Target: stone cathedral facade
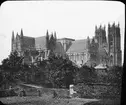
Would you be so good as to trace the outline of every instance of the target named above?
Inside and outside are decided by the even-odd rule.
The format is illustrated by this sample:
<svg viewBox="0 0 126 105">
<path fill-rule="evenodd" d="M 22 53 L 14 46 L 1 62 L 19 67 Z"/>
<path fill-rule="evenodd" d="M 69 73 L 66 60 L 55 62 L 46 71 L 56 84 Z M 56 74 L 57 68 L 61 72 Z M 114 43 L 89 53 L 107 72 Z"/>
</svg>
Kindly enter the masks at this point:
<svg viewBox="0 0 126 105">
<path fill-rule="evenodd" d="M 48 58 L 52 52 L 57 55 L 60 55 L 64 57 L 68 57 L 71 61 L 79 66 L 85 65 L 92 66 L 97 66 L 97 65 L 102 63 L 102 64 L 110 66 L 117 65 L 121 66 L 122 62 L 121 41 L 120 28 L 119 24 L 117 25 L 116 26 L 114 22 L 112 25 L 108 24 L 108 30 L 107 28 L 108 34 L 107 36 L 106 33 L 106 29 L 105 25 L 103 28 L 100 24 L 100 27 L 95 26 L 95 34 L 93 38 L 91 38 L 87 37 L 86 39 L 78 40 L 73 39 L 69 38 L 65 38 L 57 39 L 56 34 L 56 32 L 49 34 L 47 30 L 47 32 L 45 36 L 39 37 L 35 37 L 37 38 L 32 37 L 24 36 L 22 28 L 20 35 L 16 34 L 16 38 L 14 35 L 14 32 L 12 32 L 12 52 L 16 50 L 19 54 L 20 55 L 24 56 L 24 62 L 27 63 L 33 63 L 39 61 L 41 61 Z"/>
</svg>

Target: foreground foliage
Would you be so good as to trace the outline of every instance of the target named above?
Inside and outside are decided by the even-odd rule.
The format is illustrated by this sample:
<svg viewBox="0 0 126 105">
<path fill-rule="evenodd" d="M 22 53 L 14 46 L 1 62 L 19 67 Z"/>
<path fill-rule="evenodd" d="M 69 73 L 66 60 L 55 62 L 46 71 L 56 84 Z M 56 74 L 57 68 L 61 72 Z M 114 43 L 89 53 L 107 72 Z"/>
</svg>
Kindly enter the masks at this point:
<svg viewBox="0 0 126 105">
<path fill-rule="evenodd" d="M 57 56 L 52 53 L 48 60 L 44 60 L 37 63 L 37 65 L 31 64 L 30 65 L 26 64 L 23 63 L 23 58 L 22 56 L 18 56 L 18 53 L 16 52 L 12 53 L 11 52 L 10 56 L 2 61 L 2 65 L 0 65 L 0 86 L 5 86 L 2 88 L 8 88 L 7 84 L 8 85 L 11 85 L 11 83 L 15 83 L 18 81 L 22 81 L 26 83 L 30 83 L 42 85 L 45 85 L 49 87 L 58 88 L 69 88 L 70 83 L 71 84 L 88 83 L 90 84 L 95 83 L 105 83 L 116 84 L 120 86 L 121 86 L 122 80 L 123 68 L 118 66 L 114 66 L 107 69 L 109 70 L 106 70 L 106 75 L 100 75 L 102 76 L 97 75 L 96 71 L 94 68 L 86 66 L 85 65 L 80 68 L 79 68 L 75 65 L 67 58 L 63 58 L 62 56 Z"/>
<path fill-rule="evenodd" d="M 0 75 L 2 76 L 0 79 L 0 83 L 6 86 L 3 87 L 7 89 L 10 84 L 7 83 L 16 83 L 18 81 L 22 81 L 26 83 L 30 83 L 47 84 L 45 85 L 49 84 L 53 87 L 58 88 L 68 88 L 70 84 L 72 84 L 74 83 L 74 79 L 75 75 L 78 70 L 78 67 L 74 66 L 72 62 L 69 59 L 61 57 L 62 56 L 57 56 L 52 54 L 49 58 L 48 60 L 39 61 L 37 65 L 31 64 L 30 65 L 23 63 L 23 58 L 22 56 L 18 56 L 18 53 L 16 52 L 12 52 L 9 57 L 3 60 L 2 63 L 0 71 Z"/>
<path fill-rule="evenodd" d="M 51 86 L 57 88 L 61 88 L 65 87 L 63 88 L 68 88 L 70 84 L 73 84 L 74 83 L 73 79 L 74 80 L 75 75 L 78 70 L 78 68 L 74 66 L 73 65 L 71 61 L 69 59 L 61 57 L 62 56 L 56 56 L 54 55 L 50 57 L 49 58 L 46 62 L 45 68 L 45 72 L 47 83 L 51 83 L 53 85 Z"/>
</svg>

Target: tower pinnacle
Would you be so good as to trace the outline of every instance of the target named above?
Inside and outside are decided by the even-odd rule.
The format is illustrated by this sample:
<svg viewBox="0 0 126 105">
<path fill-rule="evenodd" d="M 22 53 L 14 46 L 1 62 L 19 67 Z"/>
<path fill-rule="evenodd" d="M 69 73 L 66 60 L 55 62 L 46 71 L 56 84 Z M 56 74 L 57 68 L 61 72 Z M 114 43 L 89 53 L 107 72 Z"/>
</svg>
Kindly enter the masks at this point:
<svg viewBox="0 0 126 105">
<path fill-rule="evenodd" d="M 20 36 L 23 37 L 23 30 L 21 28 L 21 32 Z"/>
<path fill-rule="evenodd" d="M 12 31 L 12 40 L 14 40 L 14 31 Z"/>
<path fill-rule="evenodd" d="M 56 34 L 56 32 L 54 32 L 54 39 L 56 40 L 57 39 Z"/>
</svg>

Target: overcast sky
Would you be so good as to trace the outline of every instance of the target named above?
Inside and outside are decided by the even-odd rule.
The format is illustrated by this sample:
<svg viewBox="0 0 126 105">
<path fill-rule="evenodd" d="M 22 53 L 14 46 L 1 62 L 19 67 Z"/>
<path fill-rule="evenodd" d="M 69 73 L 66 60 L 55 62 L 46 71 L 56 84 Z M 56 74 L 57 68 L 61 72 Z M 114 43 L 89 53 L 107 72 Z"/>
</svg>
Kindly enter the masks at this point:
<svg viewBox="0 0 126 105">
<path fill-rule="evenodd" d="M 122 51 L 124 46 L 124 41 L 125 11 L 125 6 L 123 3 L 115 1 L 7 1 L 2 4 L 0 8 L 0 57 L 0 61 L 5 58 L 10 54 L 11 48 L 11 40 L 12 32 L 13 30 L 16 36 L 17 31 L 20 35 L 20 31 L 22 27 L 25 36 L 30 36 L 34 37 L 43 36 L 46 34 L 47 28 L 49 31 L 49 33 L 56 31 L 58 39 L 59 38 L 66 37 L 76 39 L 85 39 L 88 35 L 91 39 L 93 35 L 94 36 L 95 29 L 95 25 L 99 26 L 101 24 L 102 26 L 106 25 L 106 32 L 108 23 L 112 24 L 115 20 L 115 24 L 116 24 L 120 23 L 121 33 L 121 43 Z"/>
</svg>

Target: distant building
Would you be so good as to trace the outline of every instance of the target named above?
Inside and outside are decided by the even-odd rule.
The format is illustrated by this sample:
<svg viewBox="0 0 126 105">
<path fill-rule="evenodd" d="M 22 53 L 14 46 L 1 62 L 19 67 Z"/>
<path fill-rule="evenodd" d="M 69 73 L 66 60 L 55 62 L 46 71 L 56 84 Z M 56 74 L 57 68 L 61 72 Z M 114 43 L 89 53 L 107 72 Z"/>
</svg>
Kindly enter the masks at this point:
<svg viewBox="0 0 126 105">
<path fill-rule="evenodd" d="M 57 56 L 57 54 L 65 57 L 69 57 L 69 59 L 75 63 L 80 66 L 82 65 L 95 66 L 101 63 L 111 66 L 114 65 L 119 65 L 119 67 L 122 63 L 121 60 L 122 62 L 121 42 L 120 29 L 119 24 L 117 25 L 116 26 L 114 22 L 112 25 L 108 24 L 108 37 L 106 37 L 106 31 L 105 26 L 103 27 L 100 25 L 99 29 L 96 25 L 95 29 L 95 33 L 94 37 L 90 39 L 88 36 L 87 39 L 77 40 L 69 38 L 65 38 L 59 39 L 56 38 L 56 32 L 53 33 L 49 35 L 48 30 L 45 36 L 33 38 L 34 37 L 28 37 L 23 35 L 23 31 L 21 28 L 21 32 L 19 36 L 17 32 L 16 39 L 14 36 L 14 32 L 12 32 L 12 52 L 16 50 L 17 51 L 19 52 L 19 55 L 23 55 L 24 57 L 24 62 L 27 63 L 35 62 L 39 60 L 48 59 L 48 57 L 53 51 Z"/>
</svg>

